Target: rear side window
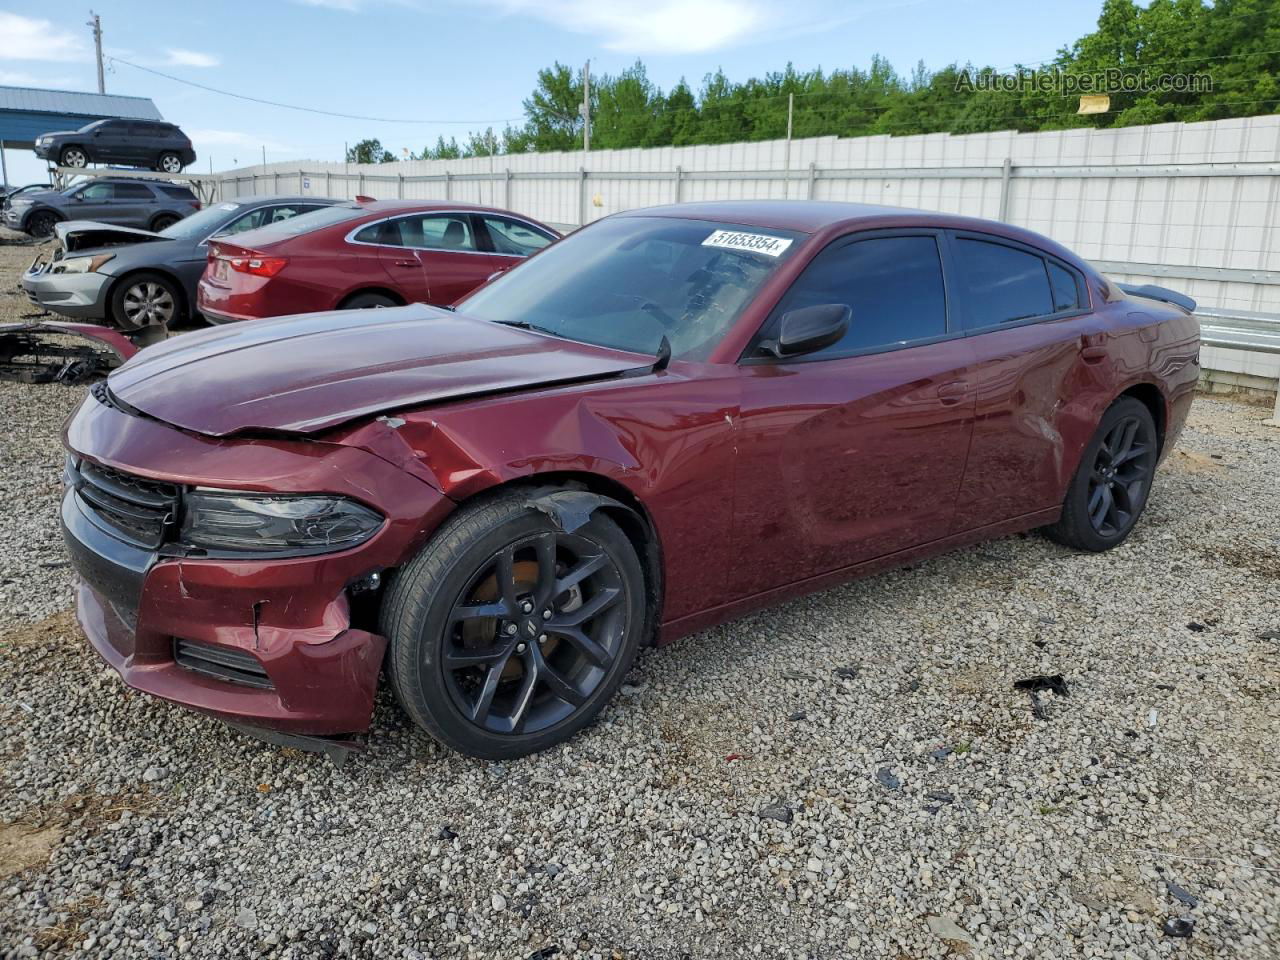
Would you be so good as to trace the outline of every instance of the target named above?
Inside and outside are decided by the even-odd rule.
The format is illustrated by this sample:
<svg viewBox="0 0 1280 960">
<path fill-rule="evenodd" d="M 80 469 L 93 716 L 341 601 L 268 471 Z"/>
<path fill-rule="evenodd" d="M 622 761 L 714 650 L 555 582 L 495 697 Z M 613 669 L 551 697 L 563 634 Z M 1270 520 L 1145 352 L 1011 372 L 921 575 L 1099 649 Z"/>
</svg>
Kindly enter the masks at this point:
<svg viewBox="0 0 1280 960">
<path fill-rule="evenodd" d="M 180 186 L 160 185 L 160 189 L 166 196 L 177 199 L 188 200 L 194 200 L 195 196 L 190 188 Z"/>
<path fill-rule="evenodd" d="M 1076 276 L 1073 272 L 1053 261 L 1046 261 L 1055 311 L 1065 311 L 1079 309 L 1082 305 L 1080 290 Z"/>
<path fill-rule="evenodd" d="M 118 200 L 152 200 L 154 196 L 150 188 L 142 184 L 119 183 L 115 187 L 115 198 Z"/>
<path fill-rule="evenodd" d="M 946 296 L 937 241 L 933 235 L 869 238 L 826 248 L 810 264 L 780 302 L 769 325 L 773 331 L 783 314 L 794 309 L 824 304 L 847 304 L 852 312 L 849 329 L 841 341 L 803 359 L 820 359 L 895 347 L 909 342 L 941 337 L 947 332 Z"/>
<path fill-rule="evenodd" d="M 513 256 L 528 256 L 548 245 L 553 239 L 525 224 L 506 218 L 490 216 L 481 217 L 487 231 L 495 253 Z"/>
<path fill-rule="evenodd" d="M 1047 315 L 1055 312 L 1044 258 L 1003 244 L 959 237 L 955 244 L 956 258 L 961 281 L 968 293 L 968 328 L 980 328 Z"/>
<path fill-rule="evenodd" d="M 406 216 L 370 225 L 355 235 L 354 239 L 359 242 L 424 249 L 475 251 L 476 247 L 469 216 L 465 215 L 437 215 Z"/>
</svg>

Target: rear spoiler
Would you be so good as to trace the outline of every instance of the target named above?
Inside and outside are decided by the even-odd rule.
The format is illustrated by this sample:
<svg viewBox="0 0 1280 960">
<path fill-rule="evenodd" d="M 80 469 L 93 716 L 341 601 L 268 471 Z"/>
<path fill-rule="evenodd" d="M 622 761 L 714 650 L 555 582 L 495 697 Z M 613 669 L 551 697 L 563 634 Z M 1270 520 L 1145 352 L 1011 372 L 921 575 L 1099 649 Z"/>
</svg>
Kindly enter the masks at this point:
<svg viewBox="0 0 1280 960">
<path fill-rule="evenodd" d="M 1195 300 L 1187 296 L 1157 285 L 1148 284 L 1138 285 L 1119 283 L 1115 285 L 1127 295 L 1157 300 L 1171 304 L 1191 313 L 1195 311 L 1197 305 Z"/>
</svg>

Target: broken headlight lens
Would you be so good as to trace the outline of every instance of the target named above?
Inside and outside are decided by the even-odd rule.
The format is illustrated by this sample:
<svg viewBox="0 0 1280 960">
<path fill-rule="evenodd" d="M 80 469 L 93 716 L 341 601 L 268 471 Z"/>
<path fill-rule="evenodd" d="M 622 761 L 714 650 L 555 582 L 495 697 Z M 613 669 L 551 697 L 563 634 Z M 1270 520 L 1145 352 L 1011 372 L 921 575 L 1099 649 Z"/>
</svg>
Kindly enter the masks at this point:
<svg viewBox="0 0 1280 960">
<path fill-rule="evenodd" d="M 212 551 L 248 554 L 298 555 L 343 550 L 364 542 L 380 528 L 384 518 L 371 509 L 344 497 L 333 495 L 276 495 L 197 490 L 187 493 L 180 540 L 186 545 Z"/>
<path fill-rule="evenodd" d="M 115 257 L 113 253 L 94 256 L 76 257 L 54 261 L 51 267 L 51 273 L 62 273 L 73 274 L 95 272 L 106 263 Z"/>
</svg>

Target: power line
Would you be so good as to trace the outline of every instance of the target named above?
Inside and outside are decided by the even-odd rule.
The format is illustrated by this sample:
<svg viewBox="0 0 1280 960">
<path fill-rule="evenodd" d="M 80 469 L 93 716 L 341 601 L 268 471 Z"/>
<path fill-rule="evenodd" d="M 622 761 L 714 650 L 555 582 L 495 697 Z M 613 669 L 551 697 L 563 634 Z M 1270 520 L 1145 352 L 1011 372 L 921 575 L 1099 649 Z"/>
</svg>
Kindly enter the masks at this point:
<svg viewBox="0 0 1280 960">
<path fill-rule="evenodd" d="M 451 120 L 391 118 L 350 114 L 269 100 L 224 90 L 172 75 L 110 55 L 107 59 L 113 64 L 117 63 L 185 85 L 223 96 L 264 105 L 344 119 L 402 124 L 441 125 L 449 124 L 468 125 L 506 123 L 515 122 L 523 118 L 503 118 Z"/>
</svg>

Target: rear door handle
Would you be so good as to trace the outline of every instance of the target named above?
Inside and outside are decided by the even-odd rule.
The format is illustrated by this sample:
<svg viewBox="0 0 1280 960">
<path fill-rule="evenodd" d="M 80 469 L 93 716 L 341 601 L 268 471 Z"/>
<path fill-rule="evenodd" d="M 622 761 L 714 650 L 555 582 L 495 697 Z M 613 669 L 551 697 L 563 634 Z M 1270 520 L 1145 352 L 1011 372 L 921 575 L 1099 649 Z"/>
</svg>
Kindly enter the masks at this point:
<svg viewBox="0 0 1280 960">
<path fill-rule="evenodd" d="M 957 380 L 941 384 L 937 389 L 936 394 L 942 404 L 950 406 L 960 403 L 968 394 L 969 382 L 962 380 Z"/>
<path fill-rule="evenodd" d="M 1106 348 L 1101 346 L 1087 346 L 1082 348 L 1081 353 L 1081 357 L 1085 362 L 1093 364 L 1099 363 L 1105 359 L 1107 355 Z"/>
<path fill-rule="evenodd" d="M 420 266 L 419 261 L 403 260 L 394 261 L 394 265 L 398 267 L 409 268 L 415 268 Z"/>
</svg>

